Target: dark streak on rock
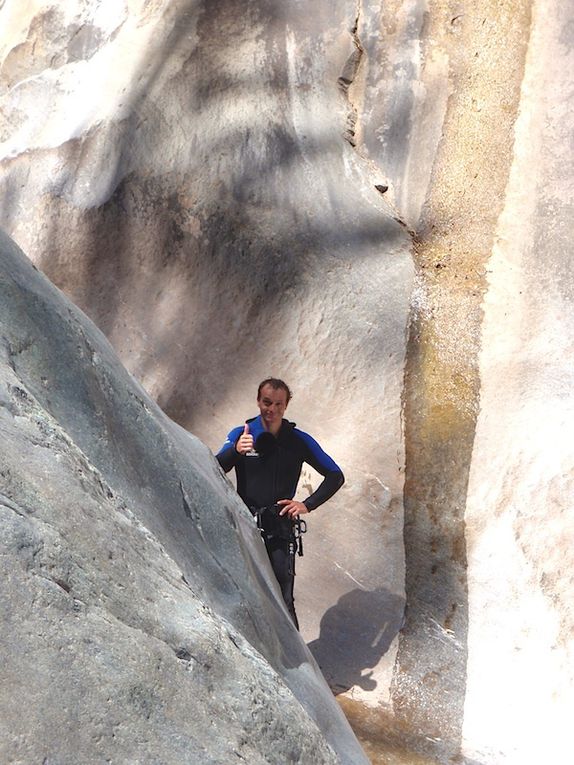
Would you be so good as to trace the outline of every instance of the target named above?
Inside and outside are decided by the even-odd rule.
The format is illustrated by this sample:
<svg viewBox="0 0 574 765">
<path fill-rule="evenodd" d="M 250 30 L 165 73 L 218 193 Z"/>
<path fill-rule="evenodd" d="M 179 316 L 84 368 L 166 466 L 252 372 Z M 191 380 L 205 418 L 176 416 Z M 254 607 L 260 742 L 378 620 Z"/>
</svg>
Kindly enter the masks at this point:
<svg viewBox="0 0 574 765">
<path fill-rule="evenodd" d="M 70 593 L 71 589 L 70 585 L 66 582 L 63 580 L 59 578 L 53 578 L 52 581 L 63 590 L 67 593 Z"/>
<path fill-rule="evenodd" d="M 187 663 L 191 662 L 194 658 L 190 652 L 184 647 L 180 647 L 173 650 L 177 658 Z"/>
</svg>

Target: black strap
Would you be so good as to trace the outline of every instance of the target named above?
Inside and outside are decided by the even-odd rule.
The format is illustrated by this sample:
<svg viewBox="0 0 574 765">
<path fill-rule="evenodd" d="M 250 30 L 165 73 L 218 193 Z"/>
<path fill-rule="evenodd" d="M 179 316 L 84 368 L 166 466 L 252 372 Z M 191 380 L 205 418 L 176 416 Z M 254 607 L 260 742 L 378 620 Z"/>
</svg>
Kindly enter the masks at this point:
<svg viewBox="0 0 574 765">
<path fill-rule="evenodd" d="M 307 526 L 306 521 L 302 520 L 298 515 L 294 523 L 294 534 L 297 547 L 298 556 L 303 557 L 303 544 L 302 535 L 307 532 Z"/>
<path fill-rule="evenodd" d="M 307 529 L 306 522 L 298 517 L 294 520 L 279 514 L 281 510 L 281 506 L 274 504 L 275 505 L 258 508 L 250 508 L 252 514 L 256 517 L 257 525 L 260 530 L 262 535 L 271 538 L 275 537 L 290 543 L 290 548 L 294 555 L 296 550 L 300 556 L 303 556 L 302 534 L 306 533 Z"/>
</svg>

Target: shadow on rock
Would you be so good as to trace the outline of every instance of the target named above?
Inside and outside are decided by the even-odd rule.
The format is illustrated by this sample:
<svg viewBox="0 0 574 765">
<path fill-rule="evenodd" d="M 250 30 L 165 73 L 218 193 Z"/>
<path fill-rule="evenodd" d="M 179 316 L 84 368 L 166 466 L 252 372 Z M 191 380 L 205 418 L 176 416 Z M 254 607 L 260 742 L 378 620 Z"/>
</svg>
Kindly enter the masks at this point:
<svg viewBox="0 0 574 765">
<path fill-rule="evenodd" d="M 373 669 L 387 651 L 403 624 L 404 599 L 381 588 L 371 591 L 356 588 L 340 597 L 336 605 L 327 610 L 320 622 L 320 636 L 308 645 L 332 690 L 338 693 L 346 691 L 355 685 L 367 691 L 375 690 L 376 682 L 372 677 Z"/>
</svg>

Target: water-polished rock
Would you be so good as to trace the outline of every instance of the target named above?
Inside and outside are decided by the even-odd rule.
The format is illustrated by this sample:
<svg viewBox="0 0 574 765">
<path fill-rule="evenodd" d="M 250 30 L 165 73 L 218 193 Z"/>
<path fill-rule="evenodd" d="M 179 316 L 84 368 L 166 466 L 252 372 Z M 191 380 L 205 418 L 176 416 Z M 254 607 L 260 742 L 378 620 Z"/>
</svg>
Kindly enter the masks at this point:
<svg viewBox="0 0 574 765">
<path fill-rule="evenodd" d="M 367 763 L 344 717 L 282 605 L 257 530 L 206 447 L 166 417 L 122 366 L 101 332 L 33 267 L 5 234 L 0 235 L 0 525 L 2 540 L 2 661 L 0 669 L 0 761 L 9 762 L 97 763 L 106 761 L 180 763 Z"/>
</svg>

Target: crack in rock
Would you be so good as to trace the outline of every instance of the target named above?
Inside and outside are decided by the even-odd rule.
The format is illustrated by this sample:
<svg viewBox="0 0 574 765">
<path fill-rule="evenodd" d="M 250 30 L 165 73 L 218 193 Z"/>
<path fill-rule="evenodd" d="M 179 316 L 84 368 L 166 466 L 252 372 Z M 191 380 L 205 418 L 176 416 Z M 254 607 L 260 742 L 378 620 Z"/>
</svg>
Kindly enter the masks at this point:
<svg viewBox="0 0 574 765">
<path fill-rule="evenodd" d="M 356 130 L 356 125 L 358 118 L 358 110 L 352 100 L 349 90 L 355 79 L 363 57 L 364 51 L 358 33 L 358 28 L 360 16 L 360 8 L 358 7 L 354 25 L 350 31 L 354 45 L 354 49 L 348 58 L 338 79 L 338 85 L 345 96 L 349 106 L 344 137 L 349 142 L 351 146 L 356 147 L 356 142 L 355 136 Z"/>
</svg>

